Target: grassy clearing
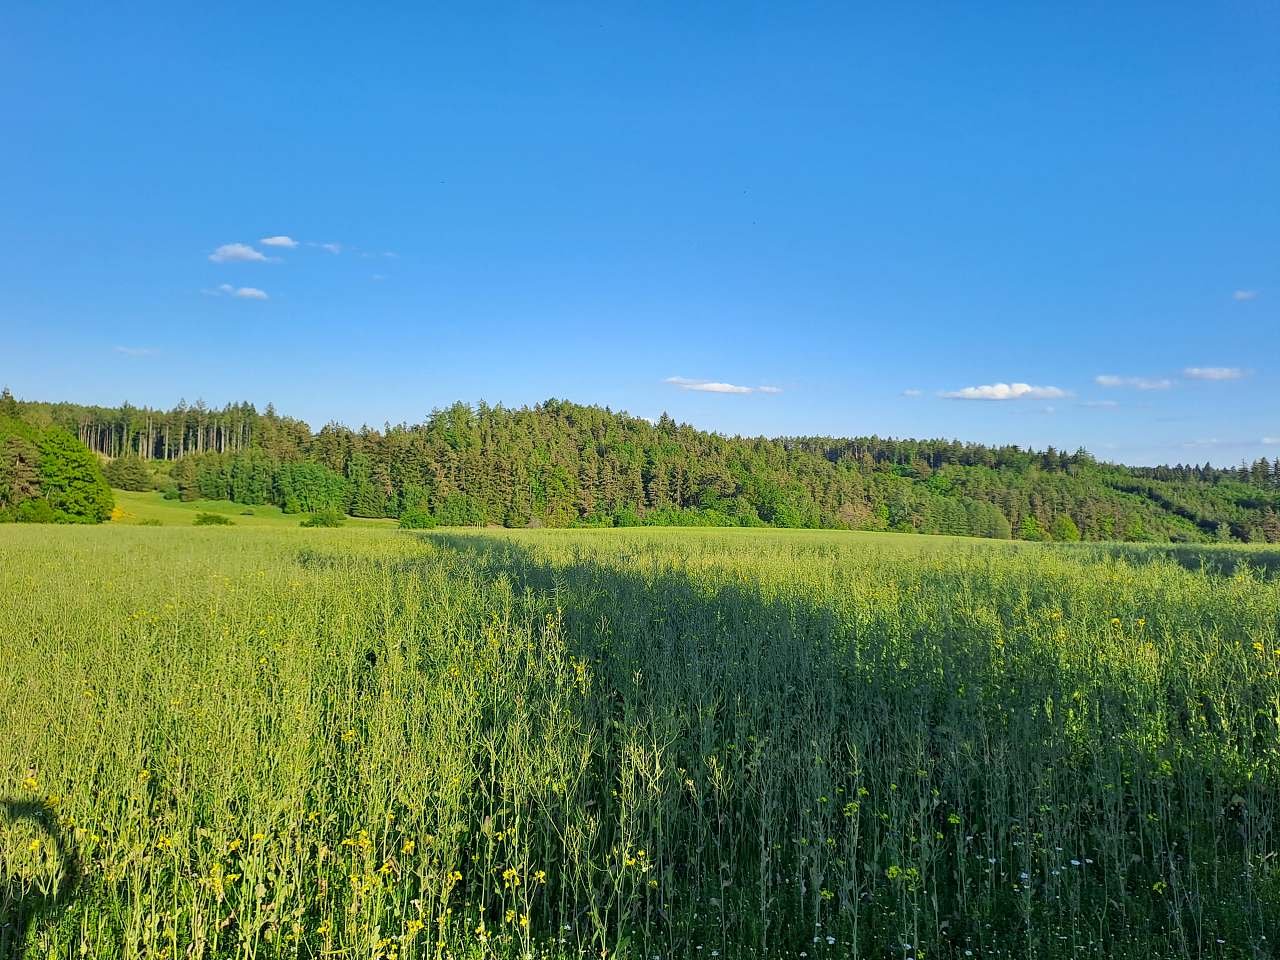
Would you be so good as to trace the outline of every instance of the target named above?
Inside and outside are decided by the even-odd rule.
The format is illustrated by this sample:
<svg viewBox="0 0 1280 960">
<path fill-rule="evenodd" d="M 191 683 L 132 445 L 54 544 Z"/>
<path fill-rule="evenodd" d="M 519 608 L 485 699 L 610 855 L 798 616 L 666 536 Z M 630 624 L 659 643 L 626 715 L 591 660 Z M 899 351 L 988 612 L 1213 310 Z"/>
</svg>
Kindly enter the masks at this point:
<svg viewBox="0 0 1280 960">
<path fill-rule="evenodd" d="M 198 513 L 224 514 L 237 526 L 264 527 L 281 527 L 298 526 L 304 516 L 284 514 L 279 507 L 272 505 L 258 505 L 250 506 L 219 500 L 196 500 L 192 501 L 166 500 L 157 492 L 144 493 L 114 490 L 113 494 L 121 515 L 113 516 L 113 522 L 122 525 L 192 525 Z M 396 524 L 395 520 L 356 518 L 347 517 L 345 523 L 351 526 L 393 528 Z"/>
<path fill-rule="evenodd" d="M 306 530 L 264 511 L 259 528 L 0 529 L 0 779 L 8 805 L 0 856 L 6 943 L 18 956 L 185 957 L 1266 957 L 1280 933 L 1280 582 L 1240 567 L 1229 577 L 1186 569 L 1172 560 L 934 538 L 794 532 L 636 530 L 408 533 L 371 527 Z"/>
</svg>

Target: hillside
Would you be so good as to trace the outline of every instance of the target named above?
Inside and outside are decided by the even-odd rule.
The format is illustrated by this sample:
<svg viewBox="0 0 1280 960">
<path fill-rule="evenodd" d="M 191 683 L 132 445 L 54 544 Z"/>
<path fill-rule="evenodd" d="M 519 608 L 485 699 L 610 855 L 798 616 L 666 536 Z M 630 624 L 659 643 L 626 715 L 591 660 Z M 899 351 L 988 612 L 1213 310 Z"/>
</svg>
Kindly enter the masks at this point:
<svg viewBox="0 0 1280 960">
<path fill-rule="evenodd" d="M 604 408 L 554 400 L 526 408 L 458 404 L 432 413 L 424 423 L 355 429 L 332 423 L 314 434 L 304 422 L 240 403 L 219 409 L 182 404 L 172 410 L 17 402 L 22 420 L 36 428 L 62 427 L 111 463 L 107 472 L 133 479 L 118 486 L 160 486 L 170 497 L 279 505 L 287 514 L 336 508 L 360 517 L 399 517 L 408 509 L 445 525 L 620 526 L 638 525 L 823 527 L 1045 540 L 1215 541 L 1280 542 L 1280 463 L 1261 462 L 1232 471 L 1203 466 L 1133 468 L 1098 462 L 1088 454 L 932 440 L 724 437 L 663 417 L 655 423 Z"/>
</svg>

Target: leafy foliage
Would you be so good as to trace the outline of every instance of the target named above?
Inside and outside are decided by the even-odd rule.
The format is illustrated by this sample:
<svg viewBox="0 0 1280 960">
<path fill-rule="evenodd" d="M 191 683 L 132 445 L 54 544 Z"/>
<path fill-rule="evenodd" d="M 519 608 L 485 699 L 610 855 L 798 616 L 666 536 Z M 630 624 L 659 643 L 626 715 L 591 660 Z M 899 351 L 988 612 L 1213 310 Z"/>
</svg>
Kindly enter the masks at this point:
<svg viewBox="0 0 1280 960">
<path fill-rule="evenodd" d="M 104 474 L 112 487 L 125 490 L 139 492 L 149 491 L 154 488 L 154 481 L 151 472 L 140 458 L 132 453 L 109 460 L 103 469 Z"/>
<path fill-rule="evenodd" d="M 234 521 L 230 517 L 223 514 L 208 512 L 199 512 L 194 516 L 193 524 L 199 526 L 233 525 Z"/>
<path fill-rule="evenodd" d="M 341 527 L 345 521 L 342 513 L 332 509 L 316 511 L 301 521 L 300 526 L 314 528 L 332 528 Z"/>
<path fill-rule="evenodd" d="M 113 505 L 113 498 L 96 456 L 67 431 L 55 426 L 39 428 L 14 416 L 18 406 L 6 390 L 0 397 L 0 521 L 82 523 L 99 523 L 109 518 Z"/>
</svg>

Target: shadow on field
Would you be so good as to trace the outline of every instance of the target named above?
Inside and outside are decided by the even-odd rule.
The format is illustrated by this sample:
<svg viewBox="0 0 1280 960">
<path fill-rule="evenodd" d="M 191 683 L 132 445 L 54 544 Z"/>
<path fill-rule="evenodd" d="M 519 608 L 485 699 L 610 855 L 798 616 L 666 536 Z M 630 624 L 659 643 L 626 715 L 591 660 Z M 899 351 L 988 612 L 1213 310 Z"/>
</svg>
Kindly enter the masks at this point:
<svg viewBox="0 0 1280 960">
<path fill-rule="evenodd" d="M 1135 566 L 1163 560 L 1171 560 L 1189 571 L 1230 577 L 1244 566 L 1270 577 L 1280 576 L 1280 549 L 1257 549 L 1246 547 L 1190 544 L 1186 545 L 1172 544 L 1143 543 L 1134 545 L 1114 544 L 1103 546 L 1081 546 L 1082 550 L 1098 556 L 1108 556 L 1122 559 Z"/>
<path fill-rule="evenodd" d="M 5 874 L 0 892 L 0 960 L 20 957 L 30 935 L 43 920 L 52 916 L 71 899 L 75 892 L 80 874 L 80 866 L 73 840 L 64 834 L 55 814 L 44 804 L 32 801 L 0 799 L 0 819 L 7 828 L 27 823 L 32 826 L 29 850 L 35 855 L 51 855 L 57 867 L 51 878 L 34 879 L 12 871 Z"/>
<path fill-rule="evenodd" d="M 799 575 L 753 577 L 700 552 L 622 544 L 597 550 L 549 541 L 542 552 L 507 538 L 439 531 L 414 535 L 439 555 L 360 560 L 391 580 L 441 567 L 458 578 L 460 598 L 423 666 L 431 672 L 437 656 L 480 679 L 451 685 L 469 698 L 462 743 L 475 742 L 474 821 L 485 824 L 517 808 L 537 811 L 544 861 L 574 867 L 548 882 L 547 900 L 562 904 L 553 921 L 641 937 L 638 955 L 692 956 L 715 925 L 726 956 L 799 955 L 822 929 L 857 955 L 889 955 L 908 929 L 936 955 L 954 957 L 987 943 L 1058 942 L 1058 914 L 1028 908 L 1027 883 L 1071 906 L 1070 928 L 1104 930 L 1099 956 L 1210 955 L 1203 930 L 1280 924 L 1248 869 L 1223 870 L 1192 907 L 1171 910 L 1161 894 L 1182 862 L 1243 864 L 1272 857 L 1277 795 L 1272 778 L 1238 772 L 1274 746 L 1276 729 L 1266 685 L 1150 667 L 1149 644 L 1120 643 L 1112 589 L 1092 589 L 1080 570 L 989 561 L 987 552 L 942 563 L 889 559 L 874 579 L 864 564 L 837 571 L 809 555 L 779 554 L 776 565 L 796 565 Z M 1232 622 L 1215 585 L 1152 606 L 1153 625 L 1171 609 Z M 661 868 L 651 895 L 615 866 L 632 848 Z M 1207 550 L 1208 560 L 1257 562 L 1263 552 Z M 353 560 L 304 550 L 303 566 L 345 566 Z M 1125 921 L 1120 923 L 1107 876 L 1123 877 Z M 1169 549 L 1158 554 L 1200 571 L 1199 553 Z M 361 651 L 371 685 L 386 659 Z M 1116 654 L 1104 673 L 1095 667 L 1094 650 Z M 521 642 L 503 647 L 507 619 Z M 592 956 L 608 937 L 578 944 Z M 1150 555 L 1115 551 L 1136 566 Z M 462 861 L 464 876 L 487 865 Z"/>
</svg>

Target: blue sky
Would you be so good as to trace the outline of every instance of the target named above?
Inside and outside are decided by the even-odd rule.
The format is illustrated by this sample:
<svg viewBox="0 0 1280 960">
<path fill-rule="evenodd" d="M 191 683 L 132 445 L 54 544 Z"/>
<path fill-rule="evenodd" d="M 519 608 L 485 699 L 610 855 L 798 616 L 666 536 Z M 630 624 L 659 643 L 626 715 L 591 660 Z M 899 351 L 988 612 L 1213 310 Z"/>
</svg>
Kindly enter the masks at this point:
<svg viewBox="0 0 1280 960">
<path fill-rule="evenodd" d="M 526 404 L 556 395 L 732 433 L 932 436 L 1091 449 L 1101 457 L 1138 463 L 1280 457 L 1280 6 L 1267 2 L 1204 4 L 468 4 L 437 12 L 420 5 L 76 5 L 15 0 L 0 15 L 0 332 L 0 379 L 22 397 L 104 403 L 253 400 L 322 424 L 412 420 L 457 399 Z"/>
</svg>

